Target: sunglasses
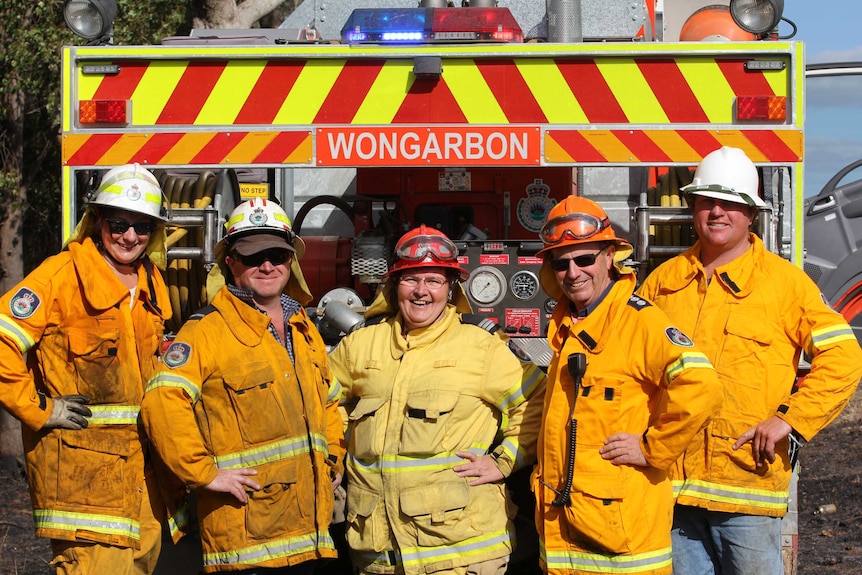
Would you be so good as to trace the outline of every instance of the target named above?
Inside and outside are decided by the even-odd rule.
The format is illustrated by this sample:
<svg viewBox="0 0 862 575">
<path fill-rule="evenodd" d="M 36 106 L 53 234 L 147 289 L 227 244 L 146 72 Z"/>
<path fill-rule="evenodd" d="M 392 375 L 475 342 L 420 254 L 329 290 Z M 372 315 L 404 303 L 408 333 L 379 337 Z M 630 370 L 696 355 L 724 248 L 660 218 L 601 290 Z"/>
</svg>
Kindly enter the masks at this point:
<svg viewBox="0 0 862 575">
<path fill-rule="evenodd" d="M 549 262 L 552 269 L 557 272 L 567 271 L 570 266 L 570 262 L 574 262 L 577 267 L 584 268 L 594 265 L 598 257 L 607 247 L 607 245 L 594 254 L 585 254 L 570 258 L 553 259 Z"/>
<path fill-rule="evenodd" d="M 144 221 L 132 223 L 124 220 L 108 219 L 106 221 L 109 227 L 111 233 L 118 234 L 124 234 L 131 226 L 137 235 L 150 235 L 156 228 L 156 224 L 152 222 Z"/>
<path fill-rule="evenodd" d="M 230 256 L 247 267 L 260 267 L 264 262 L 268 261 L 273 265 L 281 265 L 287 262 L 292 258 L 292 254 L 289 250 L 279 249 L 275 248 L 266 250 L 249 255 L 243 255 L 235 253 Z"/>
</svg>

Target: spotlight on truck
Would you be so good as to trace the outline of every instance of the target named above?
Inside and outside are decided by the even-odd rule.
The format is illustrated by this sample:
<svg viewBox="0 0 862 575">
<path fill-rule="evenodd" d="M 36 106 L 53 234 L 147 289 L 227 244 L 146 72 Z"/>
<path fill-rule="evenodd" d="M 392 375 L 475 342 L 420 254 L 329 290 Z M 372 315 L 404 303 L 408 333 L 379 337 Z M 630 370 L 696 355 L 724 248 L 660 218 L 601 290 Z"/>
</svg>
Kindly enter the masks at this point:
<svg viewBox="0 0 862 575">
<path fill-rule="evenodd" d="M 98 41 L 111 37 L 113 22 L 117 12 L 117 0 L 64 0 L 63 9 L 64 19 L 68 27 L 77 35 L 87 40 Z"/>
<path fill-rule="evenodd" d="M 733 20 L 743 29 L 758 36 L 763 36 L 768 34 L 777 27 L 782 18 L 784 5 L 784 0 L 730 0 L 730 9 Z"/>
</svg>

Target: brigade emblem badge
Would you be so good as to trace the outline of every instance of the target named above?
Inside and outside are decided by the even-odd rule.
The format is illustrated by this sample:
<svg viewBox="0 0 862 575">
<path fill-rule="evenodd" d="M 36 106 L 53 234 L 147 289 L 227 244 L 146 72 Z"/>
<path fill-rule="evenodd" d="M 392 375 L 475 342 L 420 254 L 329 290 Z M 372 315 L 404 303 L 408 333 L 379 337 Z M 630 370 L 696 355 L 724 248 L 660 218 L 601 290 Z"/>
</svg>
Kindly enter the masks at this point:
<svg viewBox="0 0 862 575">
<path fill-rule="evenodd" d="M 21 319 L 25 319 L 31 316 L 39 306 L 41 301 L 38 295 L 28 288 L 22 287 L 13 297 L 10 303 L 10 309 L 14 317 Z"/>
<path fill-rule="evenodd" d="M 535 179 L 526 189 L 527 196 L 519 200 L 517 207 L 517 216 L 520 223 L 527 230 L 538 233 L 547 218 L 547 215 L 556 203 L 556 200 L 549 197 L 550 191 L 550 187 L 544 183 L 542 179 Z"/>
<path fill-rule="evenodd" d="M 249 217 L 249 221 L 252 225 L 259 226 L 265 226 L 268 218 L 263 208 L 255 208 L 252 212 Z"/>
<path fill-rule="evenodd" d="M 173 342 L 168 348 L 163 357 L 163 361 L 168 367 L 173 368 L 180 367 L 188 362 L 192 350 L 190 344 L 179 342 Z"/>
<path fill-rule="evenodd" d="M 676 327 L 669 327 L 664 331 L 669 340 L 675 345 L 685 347 L 693 347 L 694 344 L 692 340 Z"/>
</svg>

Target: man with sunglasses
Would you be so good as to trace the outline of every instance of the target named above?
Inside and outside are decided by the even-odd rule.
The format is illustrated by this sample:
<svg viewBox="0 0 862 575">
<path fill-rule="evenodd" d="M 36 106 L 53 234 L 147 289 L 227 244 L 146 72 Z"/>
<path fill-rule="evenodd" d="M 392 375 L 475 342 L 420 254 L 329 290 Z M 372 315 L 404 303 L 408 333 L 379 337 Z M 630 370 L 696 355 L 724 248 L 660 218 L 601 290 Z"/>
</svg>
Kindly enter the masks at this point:
<svg viewBox="0 0 862 575">
<path fill-rule="evenodd" d="M 137 420 L 146 381 L 157 371 L 165 322 L 171 315 L 167 289 L 158 268 L 165 265 L 164 213 L 160 186 L 154 175 L 136 163 L 108 170 L 86 204 L 84 215 L 61 253 L 46 260 L 0 300 L 0 404 L 21 420 L 37 537 L 51 538 L 52 564 L 60 574 L 98 574 L 145 575 L 153 572 L 161 548 L 161 522 L 165 512 L 151 463 L 151 452 Z"/>
<path fill-rule="evenodd" d="M 616 235 L 604 210 L 590 199 L 570 195 L 552 209 L 539 235 L 543 243 L 540 282 L 546 293 L 557 301 L 548 329 L 548 341 L 555 355 L 549 367 L 543 421 L 533 485 L 543 568 L 551 575 L 618 573 L 661 575 L 671 573 L 670 531 L 673 500 L 668 468 L 683 451 L 692 437 L 704 426 L 722 399 L 718 379 L 709 361 L 659 308 L 634 295 L 635 273 L 622 262 L 632 253 L 632 245 Z"/>
<path fill-rule="evenodd" d="M 285 212 L 273 201 L 255 199 L 239 204 L 226 221 L 226 234 L 217 247 L 218 264 L 209 275 L 208 288 L 221 287 L 210 297 L 211 304 L 190 317 L 166 352 L 161 371 L 149 381 L 142 407 L 143 422 L 156 448 L 171 472 L 196 494 L 205 571 L 254 574 L 311 575 L 319 560 L 337 556 L 328 530 L 333 510 L 333 491 L 343 472 L 343 423 L 338 411 L 340 389 L 329 372 L 325 344 L 303 308 L 312 299 L 298 263 L 306 248 L 302 239 L 295 235 Z"/>
<path fill-rule="evenodd" d="M 681 190 L 687 194 L 698 239 L 694 246 L 657 268 L 646 279 L 638 292 L 656 303 L 696 341 L 716 367 L 724 392 L 724 405 L 708 427 L 696 436 L 672 472 L 678 497 L 674 515 L 673 544 L 675 574 L 782 575 L 784 570 L 781 548 L 781 517 L 785 516 L 798 439 L 809 440 L 839 414 L 853 394 L 862 375 L 862 353 L 853 332 L 844 319 L 826 304 L 815 284 L 799 267 L 766 250 L 761 239 L 749 231 L 759 208 L 767 208 L 760 196 L 757 168 L 741 149 L 724 147 L 707 155 L 698 166 L 692 183 Z M 796 382 L 797 369 L 802 352 L 812 360 L 810 373 Z"/>
<path fill-rule="evenodd" d="M 368 307 L 366 324 L 345 337 L 331 353 L 330 364 L 342 388 L 349 419 L 348 433 L 346 534 L 355 573 L 415 575 L 428 573 L 504 575 L 513 549 L 514 526 L 504 479 L 514 470 L 532 464 L 541 416 L 541 398 L 546 376 L 532 363 L 520 361 L 508 348 L 506 338 L 492 321 L 483 326 L 473 314 L 460 283 L 470 275 L 459 263 L 457 246 L 444 233 L 423 225 L 406 233 L 396 244 L 394 262 L 375 301 Z"/>
</svg>

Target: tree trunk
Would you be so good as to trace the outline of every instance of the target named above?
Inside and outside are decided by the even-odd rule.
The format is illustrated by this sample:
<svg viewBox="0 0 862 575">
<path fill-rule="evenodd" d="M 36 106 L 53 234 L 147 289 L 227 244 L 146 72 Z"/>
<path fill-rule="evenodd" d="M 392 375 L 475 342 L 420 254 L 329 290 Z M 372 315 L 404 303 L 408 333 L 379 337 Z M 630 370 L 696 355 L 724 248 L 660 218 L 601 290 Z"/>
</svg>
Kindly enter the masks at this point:
<svg viewBox="0 0 862 575">
<path fill-rule="evenodd" d="M 279 6 L 285 0 L 244 0 L 240 2 L 233 0 L 197 0 L 196 5 L 199 13 L 193 20 L 193 27 L 197 29 L 249 29 L 259 20 Z"/>
<path fill-rule="evenodd" d="M 0 226 L 0 293 L 5 293 L 14 287 L 23 277 L 22 223 L 23 217 L 22 211 L 26 197 L 26 189 L 23 184 L 24 150 L 24 94 L 20 87 L 18 77 L 13 73 L 6 103 L 9 111 L 4 128 L 6 139 L 4 148 L 0 153 L 0 167 L 3 185 L 0 191 L 2 202 L 1 210 L 3 217 Z M 20 423 L 5 410 L 0 409 L 0 467 L 14 470 L 22 458 L 23 452 L 20 429 Z"/>
</svg>

